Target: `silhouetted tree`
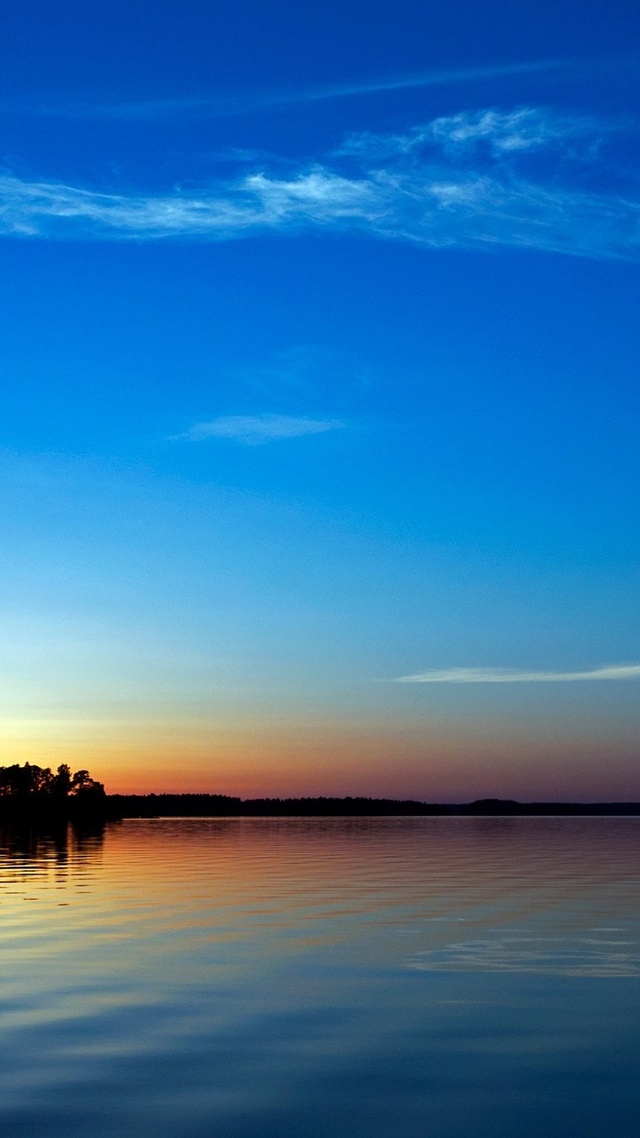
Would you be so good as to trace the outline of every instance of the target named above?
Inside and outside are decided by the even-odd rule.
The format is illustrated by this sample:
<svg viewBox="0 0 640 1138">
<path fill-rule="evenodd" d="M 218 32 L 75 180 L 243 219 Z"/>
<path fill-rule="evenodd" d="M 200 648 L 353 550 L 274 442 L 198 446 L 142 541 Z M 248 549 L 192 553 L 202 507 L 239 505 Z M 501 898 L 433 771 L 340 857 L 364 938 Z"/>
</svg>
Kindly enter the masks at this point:
<svg viewBox="0 0 640 1138">
<path fill-rule="evenodd" d="M 66 807 L 96 809 L 106 798 L 103 784 L 93 779 L 88 770 L 82 769 L 73 773 L 67 764 L 59 764 L 55 775 L 49 767 L 44 768 L 28 763 L 0 767 L 0 806 L 22 810 L 28 810 L 42 808 L 46 810 L 61 810 Z"/>
<path fill-rule="evenodd" d="M 72 775 L 70 767 L 66 764 L 62 764 L 58 766 L 56 773 L 52 779 L 52 785 L 51 789 L 54 796 L 59 799 L 64 799 L 70 794 L 72 783 Z"/>
</svg>

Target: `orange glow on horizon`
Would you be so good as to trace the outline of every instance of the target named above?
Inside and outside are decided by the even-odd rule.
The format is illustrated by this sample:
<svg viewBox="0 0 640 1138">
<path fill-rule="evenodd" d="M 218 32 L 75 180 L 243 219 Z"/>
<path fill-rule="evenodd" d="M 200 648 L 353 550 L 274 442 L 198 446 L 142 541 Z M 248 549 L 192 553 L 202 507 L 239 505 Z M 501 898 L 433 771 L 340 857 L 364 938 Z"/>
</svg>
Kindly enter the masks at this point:
<svg viewBox="0 0 640 1138">
<path fill-rule="evenodd" d="M 108 793 L 218 793 L 242 797 L 367 796 L 455 802 L 495 796 L 525 800 L 640 800 L 640 773 L 631 740 L 622 736 L 606 747 L 607 761 L 603 762 L 603 740 L 595 738 L 561 738 L 538 729 L 472 731 L 439 726 L 439 731 L 414 724 L 321 723 L 282 725 L 272 723 L 222 729 L 207 724 L 129 724 L 101 731 L 86 722 L 71 730 L 48 731 L 46 724 L 5 733 L 0 764 L 29 761 L 53 767 L 65 761 L 74 769 L 85 767 L 104 784 Z"/>
</svg>

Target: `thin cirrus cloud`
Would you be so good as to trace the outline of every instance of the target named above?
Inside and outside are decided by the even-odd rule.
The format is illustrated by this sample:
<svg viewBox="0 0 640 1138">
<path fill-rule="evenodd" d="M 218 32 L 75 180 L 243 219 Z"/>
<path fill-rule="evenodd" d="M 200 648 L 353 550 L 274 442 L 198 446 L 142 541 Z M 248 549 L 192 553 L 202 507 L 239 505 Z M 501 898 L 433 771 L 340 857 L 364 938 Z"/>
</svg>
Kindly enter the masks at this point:
<svg viewBox="0 0 640 1138">
<path fill-rule="evenodd" d="M 489 109 L 441 117 L 396 135 L 365 133 L 348 136 L 332 154 L 320 160 L 279 167 L 275 160 L 215 183 L 197 193 L 177 190 L 166 194 L 118 194 L 42 180 L 29 181 L 7 174 L 0 176 L 0 234 L 17 237 L 146 241 L 168 239 L 219 241 L 257 234 L 317 231 L 359 232 L 378 239 L 410 242 L 430 249 L 514 247 L 603 259 L 640 259 L 640 192 L 635 175 L 607 147 L 617 130 L 585 117 L 562 115 L 538 108 L 516 108 L 508 112 Z"/>
<path fill-rule="evenodd" d="M 394 76 L 356 82 L 347 82 L 296 90 L 257 94 L 247 93 L 224 97 L 172 97 L 160 99 L 99 103 L 75 102 L 37 103 L 15 100 L 4 104 L 4 110 L 45 117 L 95 121 L 145 121 L 169 119 L 177 117 L 223 117 L 302 104 L 391 92 L 471 83 L 488 80 L 539 74 L 576 66 L 574 61 L 550 59 L 510 64 L 497 64 L 480 67 L 436 70 L 415 74 Z"/>
<path fill-rule="evenodd" d="M 445 670 L 435 670 L 399 677 L 394 682 L 409 684 L 440 684 L 444 683 L 465 684 L 487 683 L 492 684 L 538 682 L 564 682 L 625 680 L 640 679 L 640 663 L 630 665 L 609 665 L 590 670 L 557 672 L 549 671 L 515 671 L 497 668 L 456 668 Z"/>
<path fill-rule="evenodd" d="M 340 428 L 344 425 L 338 420 L 318 419 L 271 414 L 248 416 L 227 416 L 194 424 L 190 429 L 177 437 L 193 441 L 199 441 L 216 438 L 229 440 L 248 445 L 257 445 L 268 442 L 318 434 Z"/>
</svg>

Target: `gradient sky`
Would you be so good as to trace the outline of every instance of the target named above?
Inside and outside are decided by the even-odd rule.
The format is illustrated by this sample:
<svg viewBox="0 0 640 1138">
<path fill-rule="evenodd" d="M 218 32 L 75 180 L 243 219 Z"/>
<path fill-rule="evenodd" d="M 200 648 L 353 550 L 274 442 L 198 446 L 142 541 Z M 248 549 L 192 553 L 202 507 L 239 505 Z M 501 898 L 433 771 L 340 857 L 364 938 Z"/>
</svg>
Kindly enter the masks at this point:
<svg viewBox="0 0 640 1138">
<path fill-rule="evenodd" d="M 89 5 L 81 0 L 7 0 L 0 16 L 1 451 L 1 762 L 86 765 L 111 790 L 203 790 L 244 794 L 364 794 L 459 800 L 489 795 L 529 798 L 640 799 L 640 639 L 638 621 L 638 400 L 640 236 L 640 11 L 635 0 L 561 0 L 546 9 L 532 0 L 374 0 L 350 5 L 332 0 L 117 0 Z"/>
</svg>

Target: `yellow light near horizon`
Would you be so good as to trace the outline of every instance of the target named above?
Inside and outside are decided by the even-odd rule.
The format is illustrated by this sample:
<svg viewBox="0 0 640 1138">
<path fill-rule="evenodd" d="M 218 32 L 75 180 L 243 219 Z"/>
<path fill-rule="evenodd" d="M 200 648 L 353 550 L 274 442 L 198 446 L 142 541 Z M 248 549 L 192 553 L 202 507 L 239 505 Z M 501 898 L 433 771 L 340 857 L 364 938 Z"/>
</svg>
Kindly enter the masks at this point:
<svg viewBox="0 0 640 1138">
<path fill-rule="evenodd" d="M 536 726 L 526 729 L 455 729 L 449 724 L 366 723 L 358 720 L 324 721 L 319 717 L 282 722 L 271 716 L 224 722 L 206 719 L 107 720 L 96 718 L 3 719 L 0 723 L 0 765 L 29 761 L 53 768 L 65 761 L 74 769 L 85 767 L 113 793 L 220 793 L 249 797 L 343 796 L 348 795 L 451 801 L 485 797 L 592 799 L 640 798 L 640 778 L 632 742 L 621 736 L 608 747 L 609 763 L 602 763 L 602 740 L 594 736 L 561 738 Z"/>
</svg>

